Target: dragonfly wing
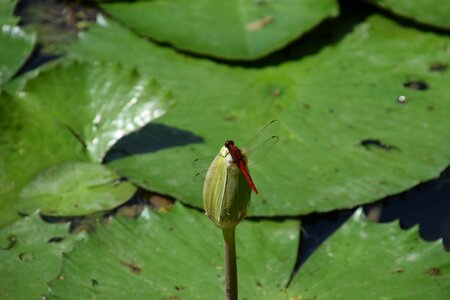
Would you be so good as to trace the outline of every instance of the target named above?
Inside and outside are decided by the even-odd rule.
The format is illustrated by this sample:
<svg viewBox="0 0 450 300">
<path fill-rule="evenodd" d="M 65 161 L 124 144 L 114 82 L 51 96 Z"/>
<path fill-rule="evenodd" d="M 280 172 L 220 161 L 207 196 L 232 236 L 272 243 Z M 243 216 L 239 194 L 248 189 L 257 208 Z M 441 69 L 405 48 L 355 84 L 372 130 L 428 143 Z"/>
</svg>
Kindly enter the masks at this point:
<svg viewBox="0 0 450 300">
<path fill-rule="evenodd" d="M 279 137 L 277 136 L 272 136 L 264 141 L 263 143 L 256 147 L 245 152 L 244 154 L 247 156 L 248 160 L 248 165 L 252 165 L 262 160 L 271 150 L 277 143 L 279 141 Z"/>
<path fill-rule="evenodd" d="M 242 147 L 241 148 L 245 153 L 254 152 L 254 148 L 259 148 L 259 146 L 274 136 L 277 136 L 278 134 L 279 129 L 280 125 L 280 121 L 276 120 L 273 120 L 263 128 L 246 144 Z"/>
<path fill-rule="evenodd" d="M 199 158 L 195 159 L 192 163 L 193 169 L 194 174 L 192 180 L 195 182 L 203 182 L 206 176 L 206 174 L 209 168 L 215 157 L 201 157 L 203 158 Z"/>
</svg>

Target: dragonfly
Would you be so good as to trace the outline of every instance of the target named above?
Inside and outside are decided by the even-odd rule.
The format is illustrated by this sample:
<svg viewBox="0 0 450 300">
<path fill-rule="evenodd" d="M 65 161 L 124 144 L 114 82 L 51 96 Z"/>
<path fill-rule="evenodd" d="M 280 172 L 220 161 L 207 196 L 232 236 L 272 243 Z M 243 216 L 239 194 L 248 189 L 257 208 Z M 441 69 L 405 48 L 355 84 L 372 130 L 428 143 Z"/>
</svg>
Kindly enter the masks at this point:
<svg viewBox="0 0 450 300">
<path fill-rule="evenodd" d="M 238 147 L 234 141 L 230 139 L 225 141 L 224 146 L 227 148 L 228 152 L 225 156 L 228 162 L 236 164 L 244 176 L 247 182 L 253 191 L 258 195 L 258 191 L 252 178 L 248 167 L 262 160 L 279 141 L 279 137 L 276 135 L 280 125 L 280 121 L 274 120 L 263 128 L 247 143 L 242 147 Z M 194 178 L 197 182 L 198 178 L 202 178 L 206 175 L 206 171 L 195 174 Z M 194 161 L 194 165 L 202 164 L 203 159 L 198 159 Z M 210 158 L 207 162 L 211 162 Z"/>
</svg>

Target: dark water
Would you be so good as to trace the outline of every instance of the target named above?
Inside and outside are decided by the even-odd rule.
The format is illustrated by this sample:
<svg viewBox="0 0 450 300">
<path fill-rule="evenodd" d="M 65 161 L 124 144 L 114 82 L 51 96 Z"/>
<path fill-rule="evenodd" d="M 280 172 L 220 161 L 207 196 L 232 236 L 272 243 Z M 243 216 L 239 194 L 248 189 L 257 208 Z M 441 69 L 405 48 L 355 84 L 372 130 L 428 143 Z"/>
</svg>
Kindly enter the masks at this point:
<svg viewBox="0 0 450 300">
<path fill-rule="evenodd" d="M 450 252 L 450 168 L 447 168 L 439 178 L 422 183 L 402 193 L 388 197 L 364 206 L 364 210 L 366 214 L 372 221 L 383 223 L 400 220 L 400 225 L 402 229 L 408 229 L 414 226 L 418 225 L 420 234 L 423 239 L 427 241 L 433 241 L 439 239 L 443 239 L 443 247 Z M 305 262 L 315 249 L 341 225 L 351 216 L 354 210 L 339 210 L 333 212 L 318 214 L 311 214 L 302 218 L 302 223 L 301 244 L 299 254 L 299 265 Z"/>
</svg>

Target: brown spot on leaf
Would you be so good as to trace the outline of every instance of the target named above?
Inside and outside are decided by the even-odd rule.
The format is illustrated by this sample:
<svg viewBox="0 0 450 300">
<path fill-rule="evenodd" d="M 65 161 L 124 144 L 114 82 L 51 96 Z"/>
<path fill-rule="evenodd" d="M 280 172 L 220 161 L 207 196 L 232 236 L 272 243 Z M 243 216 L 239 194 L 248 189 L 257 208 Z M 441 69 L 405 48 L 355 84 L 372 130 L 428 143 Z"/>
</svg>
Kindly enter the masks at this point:
<svg viewBox="0 0 450 300">
<path fill-rule="evenodd" d="M 254 31 L 259 30 L 265 27 L 269 24 L 273 22 L 273 17 L 269 15 L 262 18 L 254 21 L 250 23 L 248 23 L 246 27 L 247 31 Z"/>
<path fill-rule="evenodd" d="M 447 65 L 445 64 L 440 63 L 436 62 L 438 63 L 434 63 L 430 65 L 429 70 L 432 72 L 443 72 L 447 70 Z"/>
<path fill-rule="evenodd" d="M 228 115 L 224 117 L 224 121 L 233 121 L 237 119 L 238 118 L 234 115 Z"/>
<path fill-rule="evenodd" d="M 272 91 L 272 96 L 277 97 L 281 95 L 281 90 L 280 89 L 276 89 Z"/>
<path fill-rule="evenodd" d="M 142 270 L 137 264 L 123 261 L 120 261 L 121 264 L 126 267 L 131 271 L 136 274 L 140 274 Z"/>
<path fill-rule="evenodd" d="M 431 276 L 434 277 L 439 277 L 443 274 L 442 273 L 440 269 L 436 267 L 433 267 L 429 269 L 427 273 Z"/>
<path fill-rule="evenodd" d="M 281 112 L 282 110 L 283 112 L 283 107 L 280 105 L 278 104 L 275 106 L 277 110 Z"/>
</svg>

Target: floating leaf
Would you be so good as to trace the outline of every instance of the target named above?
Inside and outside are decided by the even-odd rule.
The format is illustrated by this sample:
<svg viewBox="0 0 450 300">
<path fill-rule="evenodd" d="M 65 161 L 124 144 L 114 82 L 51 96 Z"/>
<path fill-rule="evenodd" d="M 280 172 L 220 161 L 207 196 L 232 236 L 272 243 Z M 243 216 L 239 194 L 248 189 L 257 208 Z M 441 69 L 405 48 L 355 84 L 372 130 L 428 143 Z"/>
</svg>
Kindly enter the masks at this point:
<svg viewBox="0 0 450 300">
<path fill-rule="evenodd" d="M 348 299 L 354 296 L 369 299 L 391 298 L 404 299 L 422 299 L 426 296 L 444 300 L 449 293 L 450 255 L 443 250 L 441 240 L 432 243 L 421 240 L 417 228 L 406 231 L 400 229 L 397 223 L 383 224 L 369 223 L 359 209 L 353 217 L 317 250 L 301 267 L 287 290 L 284 287 L 293 262 L 298 227 L 296 222 L 285 222 L 281 223 L 265 222 L 256 223 L 245 221 L 238 228 L 238 261 L 240 298 L 248 299 Z M 62 275 L 64 280 L 57 279 L 51 283 L 52 298 L 85 299 L 93 297 L 100 299 L 152 298 L 159 299 L 220 299 L 223 294 L 223 269 L 220 234 L 207 218 L 177 205 L 173 211 L 161 214 L 145 212 L 143 217 L 133 221 L 122 218 L 115 219 L 111 225 L 101 225 L 92 236 L 65 258 Z"/>
<path fill-rule="evenodd" d="M 412 19 L 421 23 L 445 29 L 450 29 L 450 20 L 449 16 L 450 10 L 450 1 L 422 0 L 417 0 L 413 1 L 407 0 L 367 0 L 373 3 L 380 7 L 387 9 L 401 16 Z"/>
<path fill-rule="evenodd" d="M 0 22 L 1 24 L 5 24 L 16 25 L 18 21 L 18 18 L 14 15 L 14 11 L 16 4 L 17 6 L 17 1 L 15 0 L 0 0 Z"/>
<path fill-rule="evenodd" d="M 305 263 L 296 275 L 290 287 L 291 299 L 422 299 L 429 298 L 446 300 L 450 294 L 450 254 L 444 251 L 441 240 L 433 242 L 425 242 L 419 237 L 418 227 L 405 231 L 400 230 L 398 222 L 383 224 L 370 223 L 359 208 L 352 218 L 319 248 Z"/>
<path fill-rule="evenodd" d="M 21 189 L 40 172 L 49 167 L 71 161 L 85 161 L 100 162 L 108 148 L 124 135 L 137 129 L 165 113 L 166 109 L 172 102 L 169 93 L 153 80 L 135 70 L 123 67 L 117 64 L 99 64 L 73 63 L 59 65 L 45 70 L 28 80 L 23 89 L 15 94 L 4 93 L 0 95 L 0 127 L 2 131 L 0 147 L 0 209 L 0 224 L 5 224 L 17 218 L 22 204 L 26 206 L 26 210 L 31 209 L 29 203 L 17 202 L 17 197 Z"/>
<path fill-rule="evenodd" d="M 85 162 L 71 162 L 57 166 L 53 166 L 39 173 L 37 177 L 26 185 L 21 191 L 19 195 L 20 206 L 23 213 L 26 206 L 39 207 L 42 213 L 46 215 L 61 216 L 77 216 L 90 214 L 99 211 L 111 209 L 121 204 L 132 196 L 136 190 L 135 186 L 128 182 L 123 182 L 115 172 L 103 165 Z"/>
<path fill-rule="evenodd" d="M 22 219 L 11 225 L 0 230 L 0 299 L 38 299 L 47 292 L 47 282 L 55 278 L 59 275 L 62 266 L 63 254 L 71 251 L 75 241 L 81 239 L 83 235 L 72 235 L 68 233 L 68 224 L 49 224 L 42 221 L 37 212 L 31 215 Z"/>
<path fill-rule="evenodd" d="M 138 66 L 141 71 L 156 77 L 177 95 L 178 105 L 172 112 L 158 121 L 168 126 L 190 131 L 204 138 L 205 143 L 167 149 L 151 153 L 135 155 L 110 163 L 117 171 L 148 189 L 171 195 L 190 204 L 201 207 L 201 186 L 192 183 L 193 170 L 191 163 L 195 158 L 214 155 L 228 138 L 233 138 L 240 146 L 272 119 L 281 120 L 280 141 L 267 158 L 251 169 L 252 176 L 260 192 L 260 197 L 253 199 L 249 213 L 253 215 L 291 215 L 304 214 L 314 211 L 327 211 L 369 202 L 407 189 L 422 181 L 436 177 L 450 163 L 450 120 L 447 113 L 450 109 L 450 103 L 445 96 L 449 93 L 450 71 L 436 71 L 435 65 L 450 65 L 450 38 L 400 26 L 380 16 L 373 16 L 358 27 L 338 44 L 302 60 L 264 69 L 251 69 L 233 68 L 200 59 L 195 59 L 156 46 L 137 37 L 120 26 L 103 19 L 68 50 L 70 56 L 86 60 L 99 59 Z M 409 100 L 400 104 L 398 98 L 402 94 Z M 126 49 L 116 45 L 127 45 Z"/>
<path fill-rule="evenodd" d="M 328 17 L 336 16 L 338 11 L 337 0 L 316 0 L 282 1 L 260 0 L 234 2 L 230 1 L 182 1 L 143 1 L 104 3 L 102 7 L 110 15 L 137 31 L 158 41 L 171 43 L 178 48 L 202 54 L 229 59 L 253 59 L 261 57 L 281 48 L 311 29 Z"/>
<path fill-rule="evenodd" d="M 17 1 L 11 0 L 0 0 L 0 28 L 1 26 L 0 35 L 0 87 L 2 86 L 11 79 L 25 62 L 31 54 L 35 44 L 36 38 L 34 34 L 27 33 L 18 26 L 17 27 L 18 19 L 13 12 Z"/>
<path fill-rule="evenodd" d="M 1 32 L 0 33 L 0 86 L 4 85 L 9 80 L 13 77 L 26 60 L 30 56 L 35 44 L 36 39 L 34 34 L 25 33 L 20 27 L 8 23 L 4 23 L 0 19 Z"/>
<path fill-rule="evenodd" d="M 137 221 L 124 218 L 115 218 L 109 225 L 99 225 L 86 242 L 81 242 L 74 252 L 66 257 L 62 274 L 63 280 L 57 279 L 51 283 L 52 298 L 76 299 L 162 299 L 219 299 L 223 297 L 224 266 L 221 232 L 201 213 L 184 207 L 178 204 L 168 213 L 156 213 L 147 209 Z M 237 247 L 240 296 L 244 299 L 277 299 L 285 293 L 284 289 L 295 261 L 298 242 L 299 223 L 295 221 L 287 221 L 280 223 L 267 221 L 257 222 L 244 221 L 237 228 Z"/>
</svg>

